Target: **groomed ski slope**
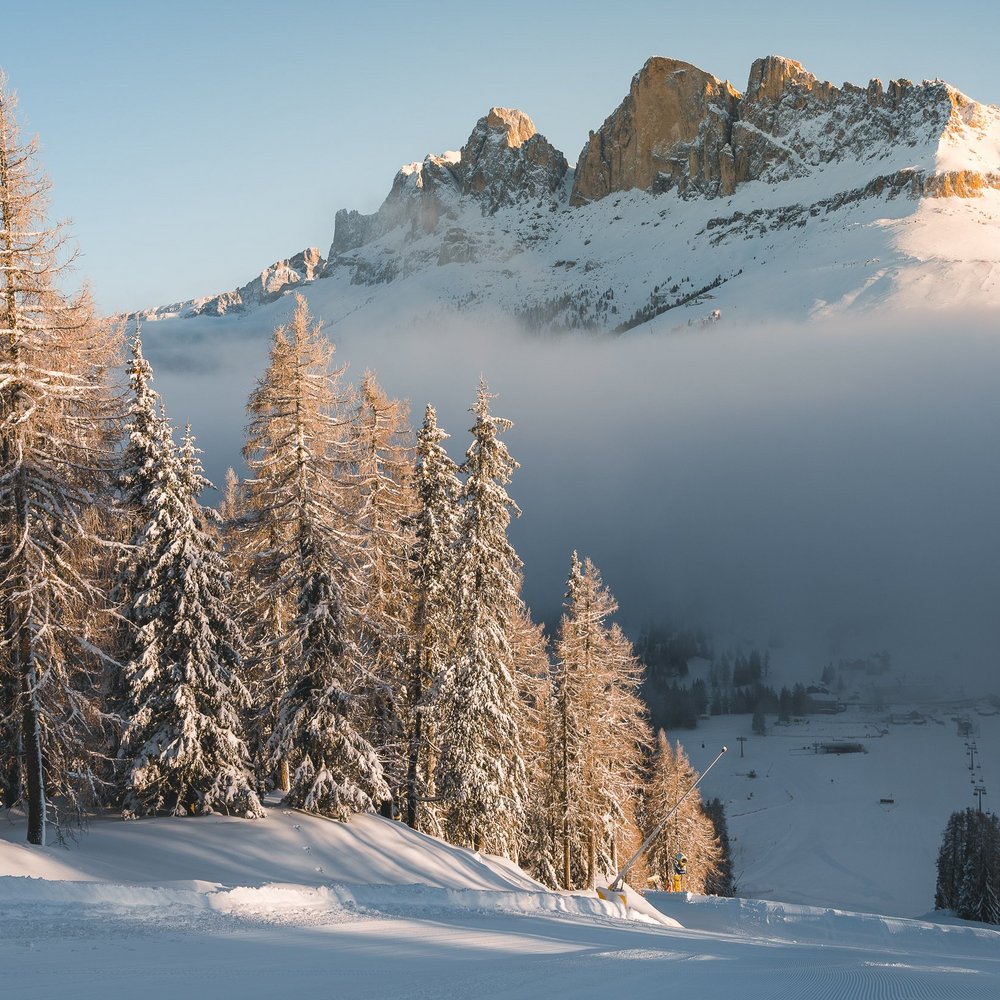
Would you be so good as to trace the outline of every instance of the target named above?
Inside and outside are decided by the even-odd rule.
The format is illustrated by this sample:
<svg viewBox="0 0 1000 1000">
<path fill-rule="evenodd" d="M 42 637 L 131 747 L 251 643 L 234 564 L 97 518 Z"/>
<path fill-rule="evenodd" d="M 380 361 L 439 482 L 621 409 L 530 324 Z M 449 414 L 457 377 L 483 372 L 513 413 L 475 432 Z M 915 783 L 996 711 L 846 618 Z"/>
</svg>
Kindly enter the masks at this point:
<svg viewBox="0 0 1000 1000">
<path fill-rule="evenodd" d="M 973 789 L 984 787 L 983 809 L 1000 809 L 1000 715 L 979 715 L 973 703 L 914 701 L 875 710 L 853 707 L 838 715 L 810 715 L 788 725 L 775 725 L 775 715 L 767 716 L 768 735 L 754 736 L 750 716 L 719 716 L 700 722 L 696 730 L 671 733 L 684 744 L 696 769 L 703 768 L 723 743 L 732 749 L 702 783 L 705 798 L 720 797 L 725 804 L 735 872 L 742 896 L 911 917 L 925 916 L 933 909 L 937 855 L 950 813 L 979 805 Z M 864 753 L 814 753 L 814 746 L 832 741 L 863 746 Z M 959 736 L 956 717 L 969 719 L 977 749 L 971 771 L 967 737 Z M 738 737 L 746 737 L 741 758 Z M 982 709 L 994 711 L 984 699 Z"/>
<path fill-rule="evenodd" d="M 660 895 L 652 898 L 660 912 L 639 900 L 628 918 L 592 895 L 548 892 L 506 861 L 467 853 L 377 817 L 362 817 L 345 826 L 272 805 L 267 820 L 252 822 L 223 818 L 145 820 L 127 824 L 112 818 L 98 820 L 74 843 L 39 850 L 23 846 L 23 825 L 13 816 L 0 822 L 0 960 L 5 995 L 80 1000 L 133 995 L 155 1000 L 185 996 L 240 997 L 435 998 L 665 996 L 701 997 L 992 998 L 1000 993 L 1000 932 L 979 926 L 915 921 L 769 902 Z"/>
</svg>

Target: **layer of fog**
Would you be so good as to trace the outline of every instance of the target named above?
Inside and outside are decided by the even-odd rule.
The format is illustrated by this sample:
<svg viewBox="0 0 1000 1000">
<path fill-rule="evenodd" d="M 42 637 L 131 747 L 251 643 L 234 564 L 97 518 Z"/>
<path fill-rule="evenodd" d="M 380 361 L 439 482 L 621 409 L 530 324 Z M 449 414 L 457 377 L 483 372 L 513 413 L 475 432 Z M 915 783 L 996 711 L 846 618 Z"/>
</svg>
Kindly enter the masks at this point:
<svg viewBox="0 0 1000 1000">
<path fill-rule="evenodd" d="M 435 403 L 456 461 L 465 453 L 476 386 L 481 373 L 497 395 L 493 411 L 516 421 L 505 440 L 521 467 L 509 490 L 524 510 L 511 535 L 525 563 L 525 597 L 538 617 L 556 621 L 572 550 L 591 556 L 620 602 L 622 623 L 633 632 L 653 618 L 704 626 L 724 642 L 779 639 L 802 655 L 804 676 L 831 659 L 891 649 L 897 669 L 966 677 L 971 687 L 987 689 L 1000 635 L 1000 557 L 999 338 L 994 319 L 916 318 L 797 329 L 727 329 L 724 324 L 696 332 L 610 337 L 527 337 L 500 321 L 456 318 L 422 328 L 344 336 L 336 351 L 355 379 L 370 366 L 390 393 L 410 399 L 416 425 L 427 401 Z M 192 420 L 214 481 L 239 462 L 246 396 L 266 362 L 267 336 L 246 321 L 188 327 L 191 339 L 160 339 L 147 327 L 147 346 L 172 417 Z"/>
</svg>

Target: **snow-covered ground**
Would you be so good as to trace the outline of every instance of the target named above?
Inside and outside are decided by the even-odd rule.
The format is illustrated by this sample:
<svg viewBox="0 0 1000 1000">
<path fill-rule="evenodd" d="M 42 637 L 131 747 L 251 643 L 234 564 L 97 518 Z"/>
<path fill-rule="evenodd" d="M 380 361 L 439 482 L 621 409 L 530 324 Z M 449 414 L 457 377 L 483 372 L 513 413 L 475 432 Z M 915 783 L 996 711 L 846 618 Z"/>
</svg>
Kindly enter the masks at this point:
<svg viewBox="0 0 1000 1000">
<path fill-rule="evenodd" d="M 748 897 L 913 917 L 925 915 L 933 908 L 937 852 L 950 813 L 978 804 L 972 793 L 978 784 L 986 789 L 982 807 L 997 809 L 991 798 L 1000 796 L 1000 716 L 981 716 L 971 706 L 910 704 L 880 711 L 853 708 L 836 716 L 812 715 L 786 726 L 775 724 L 771 715 L 766 737 L 753 736 L 750 716 L 719 716 L 703 722 L 694 733 L 676 732 L 697 769 L 706 765 L 722 743 L 731 750 L 705 779 L 702 789 L 706 797 L 720 797 L 725 804 L 740 892 Z M 955 716 L 967 716 L 974 726 L 976 771 L 970 771 L 966 737 L 959 736 Z M 816 753 L 812 746 L 835 741 L 862 744 L 865 753 Z M 924 722 L 896 721 L 917 710 Z M 738 736 L 746 737 L 741 758 Z"/>
<path fill-rule="evenodd" d="M 0 966 L 5 995 L 67 1000 L 136 995 L 155 1000 L 183 995 L 229 997 L 596 997 L 617 996 L 883 998 L 994 998 L 1000 991 L 1000 930 L 930 916 L 925 920 L 847 912 L 830 905 L 657 894 L 636 902 L 628 917 L 592 895 L 549 892 L 506 861 L 470 854 L 375 816 L 359 817 L 346 826 L 284 809 L 272 801 L 266 820 L 248 821 L 218 817 L 124 821 L 98 818 L 75 842 L 39 849 L 23 846 L 24 828 L 15 815 L 0 819 Z M 835 758 L 795 752 L 819 727 L 752 740 L 721 763 L 708 792 L 727 797 L 744 892 L 815 900 L 838 884 L 830 869 L 845 873 L 842 897 L 854 891 L 865 909 L 876 910 L 885 894 L 862 892 L 851 854 L 883 862 L 886 883 L 919 877 L 905 839 L 920 799 L 928 809 L 934 782 L 955 778 L 955 809 L 965 804 L 962 745 L 952 725 L 903 728 L 874 740 L 860 718 L 843 722 L 872 748 L 870 754 Z M 697 765 L 701 745 L 740 729 L 743 718 L 717 719 L 686 740 Z M 863 789 L 882 794 L 888 782 L 899 806 L 855 812 Z M 1000 722 L 976 717 L 987 770 Z M 931 899 L 934 878 L 921 856 L 919 899 Z M 895 885 L 885 908 L 897 913 L 907 895 Z M 745 777 L 749 764 L 758 769 L 758 779 Z"/>
</svg>

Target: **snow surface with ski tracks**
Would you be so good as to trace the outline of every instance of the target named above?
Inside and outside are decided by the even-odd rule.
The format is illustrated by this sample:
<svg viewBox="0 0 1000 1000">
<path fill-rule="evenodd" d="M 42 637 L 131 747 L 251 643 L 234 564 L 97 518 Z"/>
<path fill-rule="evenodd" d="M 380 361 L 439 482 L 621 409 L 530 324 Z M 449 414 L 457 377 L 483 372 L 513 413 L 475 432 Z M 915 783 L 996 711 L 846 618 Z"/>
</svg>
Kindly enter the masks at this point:
<svg viewBox="0 0 1000 1000">
<path fill-rule="evenodd" d="M 549 892 L 507 861 L 460 850 L 379 817 L 363 816 L 345 825 L 287 810 L 272 801 L 265 821 L 213 817 L 130 822 L 102 817 L 66 846 L 24 847 L 24 826 L 15 815 L 0 820 L 0 960 L 4 995 L 69 1000 L 135 995 L 154 1000 L 181 996 L 256 997 L 585 997 L 678 995 L 687 998 L 983 998 L 1000 996 L 1000 932 L 987 927 L 878 916 L 777 902 L 661 894 L 636 900 L 628 915 L 591 894 Z"/>
</svg>

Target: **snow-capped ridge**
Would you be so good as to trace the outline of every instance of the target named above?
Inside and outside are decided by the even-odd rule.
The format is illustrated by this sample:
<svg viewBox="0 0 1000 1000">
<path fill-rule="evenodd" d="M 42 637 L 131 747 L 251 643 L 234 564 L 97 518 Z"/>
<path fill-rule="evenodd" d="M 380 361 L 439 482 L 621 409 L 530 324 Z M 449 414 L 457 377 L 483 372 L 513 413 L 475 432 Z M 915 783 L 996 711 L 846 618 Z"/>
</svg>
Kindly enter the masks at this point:
<svg viewBox="0 0 1000 1000">
<path fill-rule="evenodd" d="M 242 313 L 275 300 L 291 289 L 314 280 L 322 271 L 326 263 L 317 247 L 309 247 L 287 259 L 279 260 L 262 270 L 260 274 L 239 288 L 216 295 L 146 310 L 137 314 L 139 319 L 154 320 L 178 316 L 190 317 L 199 315 L 220 316 L 230 313 Z"/>
<path fill-rule="evenodd" d="M 147 312 L 148 319 L 251 311 L 312 280 L 317 300 L 336 299 L 318 313 L 344 317 L 379 303 L 378 311 L 406 315 L 416 300 L 431 308 L 468 310 L 481 304 L 510 314 L 533 329 L 592 328 L 621 332 L 647 324 L 666 311 L 679 310 L 666 329 L 739 310 L 802 316 L 881 307 L 893 301 L 940 307 L 952 302 L 992 308 L 999 288 L 1000 109 L 977 102 L 943 81 L 872 80 L 865 86 L 822 82 L 796 60 L 769 54 L 752 62 L 745 92 L 684 61 L 654 55 L 633 78 L 628 95 L 589 138 L 574 169 L 520 110 L 494 107 L 478 120 L 461 148 L 403 165 L 376 213 L 338 210 L 328 259 L 280 261 L 240 290 Z M 800 277 L 792 284 L 779 278 L 790 269 Z"/>
</svg>

